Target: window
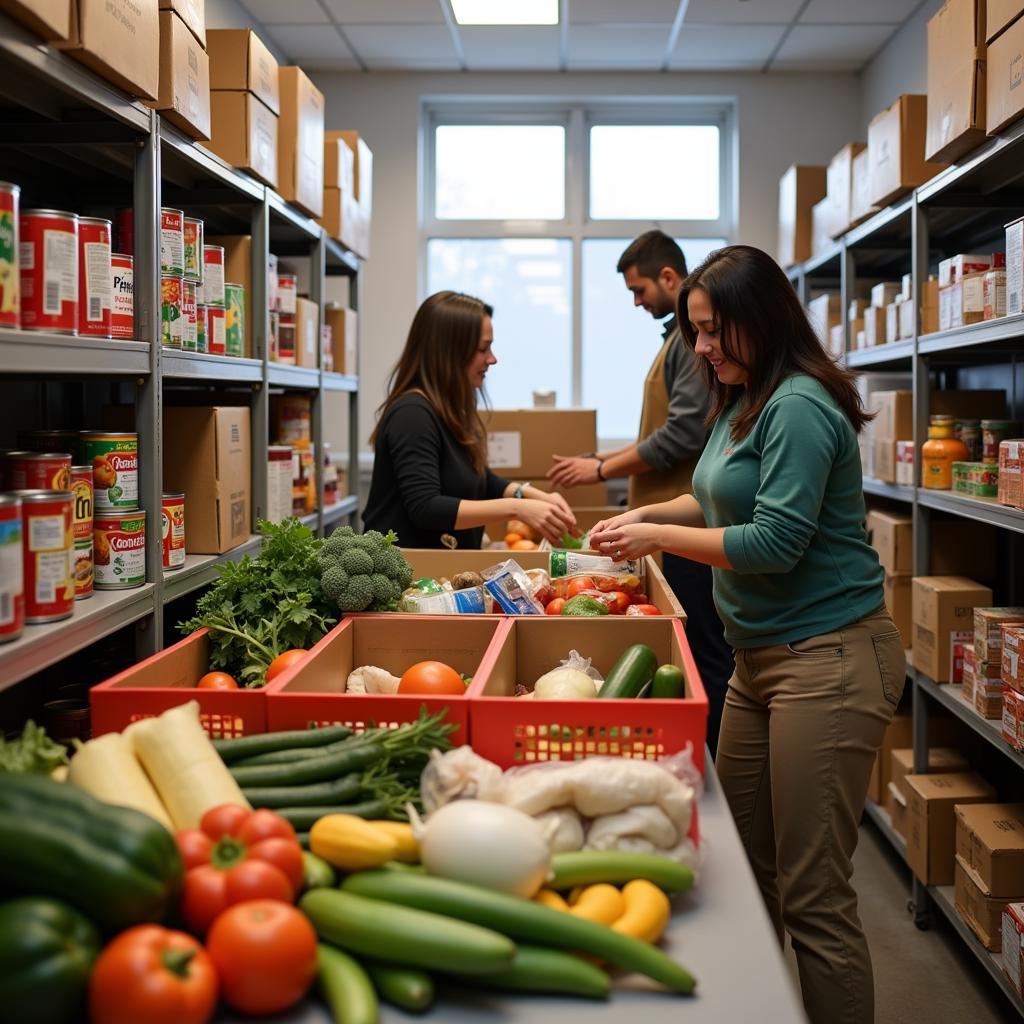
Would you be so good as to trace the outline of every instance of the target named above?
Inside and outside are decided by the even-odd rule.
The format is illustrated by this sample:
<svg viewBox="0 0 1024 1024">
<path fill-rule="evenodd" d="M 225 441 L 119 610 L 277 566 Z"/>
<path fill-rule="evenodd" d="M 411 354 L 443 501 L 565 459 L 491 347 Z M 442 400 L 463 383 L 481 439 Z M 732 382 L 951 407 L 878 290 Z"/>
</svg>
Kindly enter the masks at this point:
<svg viewBox="0 0 1024 1024">
<path fill-rule="evenodd" d="M 631 441 L 638 430 L 643 381 L 660 346 L 664 326 L 636 307 L 615 266 L 629 240 L 655 226 L 677 237 L 691 268 L 732 236 L 731 166 L 732 111 L 728 105 L 700 108 L 676 100 L 669 104 L 652 100 L 642 110 L 620 104 L 484 106 L 483 101 L 424 109 L 424 133 L 421 298 L 447 287 L 474 294 L 495 307 L 495 354 L 500 362 L 488 373 L 487 391 L 494 407 L 532 406 L 534 391 L 555 391 L 558 405 L 596 407 L 602 443 Z"/>
</svg>

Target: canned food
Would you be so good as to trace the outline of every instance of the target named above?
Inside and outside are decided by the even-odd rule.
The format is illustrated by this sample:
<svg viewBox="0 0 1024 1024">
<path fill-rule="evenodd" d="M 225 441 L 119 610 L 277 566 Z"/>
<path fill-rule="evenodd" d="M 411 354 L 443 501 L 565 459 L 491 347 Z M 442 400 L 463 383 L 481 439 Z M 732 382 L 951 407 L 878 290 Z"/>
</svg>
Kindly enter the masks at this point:
<svg viewBox="0 0 1024 1024">
<path fill-rule="evenodd" d="M 134 433 L 117 433 L 98 431 L 82 433 L 84 460 L 93 466 L 94 510 L 133 509 L 138 505 L 138 435 Z"/>
<path fill-rule="evenodd" d="M 22 212 L 19 219 L 20 231 L 19 249 L 21 324 L 23 329 L 75 335 L 78 327 L 78 216 L 73 213 L 50 210 L 29 210 Z"/>
<path fill-rule="evenodd" d="M 206 331 L 207 330 L 208 306 L 201 304 L 197 304 L 196 309 L 196 330 L 197 334 L 196 343 L 196 351 L 202 353 L 208 352 Z M 202 285 L 197 285 L 197 293 L 201 290 Z"/>
<path fill-rule="evenodd" d="M 975 419 L 973 420 L 957 420 L 954 429 L 954 436 L 967 447 L 969 455 L 968 461 L 977 461 L 981 458 L 982 440 L 980 421 Z"/>
<path fill-rule="evenodd" d="M 223 306 L 225 301 L 224 288 L 224 275 L 225 253 L 223 246 L 203 244 L 203 304 Z"/>
<path fill-rule="evenodd" d="M 185 217 L 183 224 L 184 265 L 184 276 L 187 280 L 197 283 L 202 281 L 203 275 L 202 257 L 204 232 L 204 225 L 202 220 Z"/>
<path fill-rule="evenodd" d="M 165 569 L 178 569 L 185 565 L 185 495 L 181 493 L 172 494 L 164 493 L 162 497 L 161 513 L 162 517 L 162 547 L 163 555 L 162 564 Z"/>
<path fill-rule="evenodd" d="M 24 489 L 65 491 L 70 490 L 72 455 L 61 452 L 45 452 L 15 451 L 6 454 L 5 485 L 14 491 Z"/>
<path fill-rule="evenodd" d="M 33 430 L 18 432 L 18 441 L 21 448 L 31 452 L 65 452 L 70 453 L 73 461 L 81 461 L 81 436 L 79 431 L 63 430 Z"/>
<path fill-rule="evenodd" d="M 161 342 L 164 347 L 181 349 L 183 345 L 184 326 L 183 319 L 183 289 L 184 281 L 181 276 L 162 276 L 161 281 Z"/>
<path fill-rule="evenodd" d="M 19 293 L 20 289 L 19 258 L 19 205 L 20 187 L 7 182 L 0 182 L 0 326 L 18 328 L 20 319 Z M 0 640 L 4 639 L 2 621 L 0 621 Z"/>
<path fill-rule="evenodd" d="M 206 341 L 207 350 L 210 354 L 225 355 L 225 310 L 223 306 L 207 305 Z"/>
<path fill-rule="evenodd" d="M 111 311 L 111 337 L 125 340 L 134 338 L 133 283 L 133 256 L 119 253 L 111 255 L 111 290 L 112 294 Z"/>
<path fill-rule="evenodd" d="M 127 510 L 96 512 L 94 526 L 94 560 L 95 586 L 97 590 L 111 590 L 130 589 L 141 586 L 146 579 L 145 554 L 145 537 L 146 515 L 144 510 Z"/>
<path fill-rule="evenodd" d="M 225 350 L 227 355 L 240 357 L 244 354 L 245 340 L 245 289 L 241 284 L 225 283 Z"/>
<path fill-rule="evenodd" d="M 297 288 L 297 278 L 295 274 L 289 273 L 278 273 L 278 308 L 281 313 L 294 317 L 296 310 Z"/>
<path fill-rule="evenodd" d="M 169 208 L 161 208 L 160 250 L 161 262 L 161 274 L 169 276 L 183 276 L 185 267 L 184 238 L 184 213 L 180 210 Z"/>
<path fill-rule="evenodd" d="M 278 362 L 295 366 L 296 358 L 295 341 L 296 329 L 294 320 L 282 317 L 279 322 L 278 329 Z"/>
<path fill-rule="evenodd" d="M 195 282 L 185 279 L 182 285 L 182 349 L 188 351 L 197 351 L 197 316 L 196 293 L 197 286 Z"/>
<path fill-rule="evenodd" d="M 293 482 L 293 455 L 291 446 L 269 446 L 267 450 L 267 473 L 266 518 L 273 523 L 279 523 L 292 514 L 293 506 L 292 486 Z"/>
<path fill-rule="evenodd" d="M 90 464 L 71 467 L 71 490 L 73 498 L 73 570 L 76 601 L 92 596 L 93 591 L 93 468 Z"/>
<path fill-rule="evenodd" d="M 71 617 L 74 601 L 74 586 L 72 570 L 73 538 L 73 500 L 70 491 L 32 489 L 14 492 L 22 503 L 22 550 L 24 575 L 25 623 L 51 622 Z"/>
<path fill-rule="evenodd" d="M 982 462 L 998 464 L 999 445 L 1001 441 L 1015 437 L 1019 431 L 1019 424 L 1012 421 L 985 419 L 981 421 L 982 441 Z"/>
<path fill-rule="evenodd" d="M 23 632 L 25 612 L 23 584 L 22 519 L 22 507 L 20 499 L 16 495 L 0 494 L 0 643 L 16 639 Z"/>
<path fill-rule="evenodd" d="M 109 338 L 111 334 L 111 221 L 101 218 L 79 217 L 79 335 Z"/>
</svg>

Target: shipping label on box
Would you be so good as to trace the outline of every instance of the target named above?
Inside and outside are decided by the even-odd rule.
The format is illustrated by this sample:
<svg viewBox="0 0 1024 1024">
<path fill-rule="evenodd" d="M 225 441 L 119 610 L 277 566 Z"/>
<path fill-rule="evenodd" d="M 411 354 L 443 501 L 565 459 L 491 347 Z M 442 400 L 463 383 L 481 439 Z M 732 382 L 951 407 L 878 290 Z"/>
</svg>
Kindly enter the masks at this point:
<svg viewBox="0 0 1024 1024">
<path fill-rule="evenodd" d="M 495 469 L 504 469 L 522 466 L 522 434 L 517 431 L 499 431 L 488 433 L 488 465 Z"/>
</svg>

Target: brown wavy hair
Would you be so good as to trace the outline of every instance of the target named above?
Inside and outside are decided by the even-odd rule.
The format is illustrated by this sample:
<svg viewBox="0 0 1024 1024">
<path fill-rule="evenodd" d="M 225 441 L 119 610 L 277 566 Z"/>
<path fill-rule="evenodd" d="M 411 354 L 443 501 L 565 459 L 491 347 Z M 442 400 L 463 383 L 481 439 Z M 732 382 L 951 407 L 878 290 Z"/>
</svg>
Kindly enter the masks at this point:
<svg viewBox="0 0 1024 1024">
<path fill-rule="evenodd" d="M 483 473 L 486 463 L 486 433 L 478 411 L 476 394 L 467 377 L 466 369 L 479 347 L 485 317 L 493 317 L 493 308 L 479 299 L 453 291 L 440 291 L 428 297 L 416 311 L 403 351 L 390 376 L 387 397 L 379 408 L 377 425 L 370 437 L 370 443 L 375 444 L 381 422 L 394 402 L 408 393 L 420 393 L 430 402 L 437 414 L 456 440 L 465 450 L 476 472 Z"/>
<path fill-rule="evenodd" d="M 747 437 L 772 394 L 787 377 L 801 372 L 817 380 L 830 393 L 858 433 L 872 417 L 864 409 L 854 382 L 857 375 L 838 366 L 825 350 L 811 326 L 792 285 L 777 263 L 763 251 L 748 245 L 732 245 L 715 251 L 686 278 L 677 300 L 677 317 L 683 337 L 693 350 L 698 336 L 688 316 L 687 301 L 692 289 L 701 288 L 707 291 L 719 331 L 719 343 L 724 357 L 747 371 L 747 383 L 740 387 L 720 382 L 709 362 L 700 360 L 712 399 L 707 421 L 709 426 L 737 401 L 743 402 L 732 424 L 732 438 L 737 441 Z M 738 338 L 742 337 L 745 352 L 741 352 Z"/>
</svg>

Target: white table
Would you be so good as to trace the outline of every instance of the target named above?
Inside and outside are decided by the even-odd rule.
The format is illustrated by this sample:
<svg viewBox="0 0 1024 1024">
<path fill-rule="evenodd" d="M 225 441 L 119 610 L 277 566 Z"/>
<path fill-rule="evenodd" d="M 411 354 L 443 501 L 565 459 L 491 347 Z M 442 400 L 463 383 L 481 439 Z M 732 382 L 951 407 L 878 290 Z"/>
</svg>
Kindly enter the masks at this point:
<svg viewBox="0 0 1024 1024">
<path fill-rule="evenodd" d="M 427 1015 L 412 1015 L 382 1004 L 381 1024 L 425 1021 L 440 1024 L 485 1024 L 489 1021 L 523 1024 L 679 1024 L 686 1021 L 733 1024 L 756 1020 L 760 1024 L 803 1024 L 807 1022 L 709 759 L 705 792 L 699 808 L 703 861 L 699 885 L 677 904 L 663 945 L 694 974 L 698 981 L 696 997 L 673 996 L 652 990 L 640 979 L 617 982 L 608 1002 L 439 988 L 439 999 Z M 288 1014 L 262 1020 L 279 1024 L 333 1024 L 331 1015 L 319 1000 L 310 1000 Z M 251 1018 L 223 1016 L 223 1024 L 251 1024 Z"/>
</svg>

